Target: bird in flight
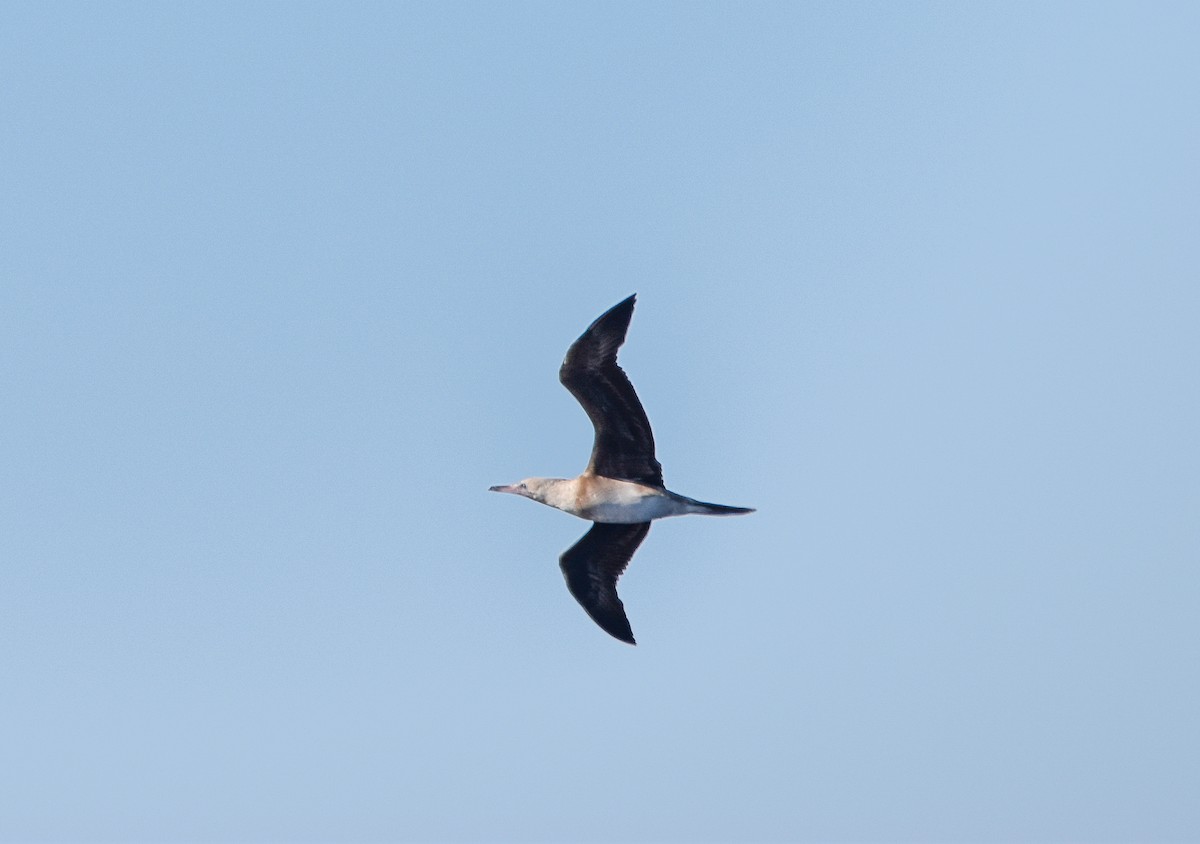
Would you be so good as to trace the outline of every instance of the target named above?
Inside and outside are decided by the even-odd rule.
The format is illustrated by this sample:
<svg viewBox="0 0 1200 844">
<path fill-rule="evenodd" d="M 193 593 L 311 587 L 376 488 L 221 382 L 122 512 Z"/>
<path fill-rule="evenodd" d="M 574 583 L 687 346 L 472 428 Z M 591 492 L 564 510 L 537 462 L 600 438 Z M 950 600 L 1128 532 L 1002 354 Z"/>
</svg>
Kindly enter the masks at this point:
<svg viewBox="0 0 1200 844">
<path fill-rule="evenodd" d="M 617 581 L 648 532 L 652 520 L 685 514 L 732 515 L 751 513 L 753 509 L 700 502 L 665 489 L 649 421 L 629 379 L 617 363 L 617 351 L 624 341 L 634 308 L 636 293 L 604 313 L 571 345 L 558 374 L 561 382 L 583 406 L 595 429 L 593 449 L 586 470 L 575 479 L 529 478 L 514 484 L 490 487 L 490 491 L 517 494 L 593 522 L 591 529 L 559 558 L 569 592 L 603 630 L 623 642 L 637 644 L 616 588 Z"/>
</svg>

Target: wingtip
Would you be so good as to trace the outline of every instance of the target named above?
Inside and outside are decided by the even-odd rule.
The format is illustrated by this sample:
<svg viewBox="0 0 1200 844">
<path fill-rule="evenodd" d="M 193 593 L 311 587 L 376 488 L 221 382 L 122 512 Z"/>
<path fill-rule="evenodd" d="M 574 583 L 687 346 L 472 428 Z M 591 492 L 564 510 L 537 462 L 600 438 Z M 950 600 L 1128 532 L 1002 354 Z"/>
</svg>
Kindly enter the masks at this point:
<svg viewBox="0 0 1200 844">
<path fill-rule="evenodd" d="M 631 646 L 636 646 L 637 644 L 631 629 L 628 624 L 626 618 L 624 624 L 610 618 L 603 619 L 598 618 L 589 611 L 592 618 L 603 631 L 616 640 Z"/>
<path fill-rule="evenodd" d="M 636 304 L 637 293 L 633 293 L 625 298 L 609 309 L 610 312 L 626 309 L 632 310 Z"/>
<path fill-rule="evenodd" d="M 636 304 L 637 294 L 633 293 L 625 298 L 608 310 L 613 311 L 629 308 L 631 311 Z"/>
</svg>

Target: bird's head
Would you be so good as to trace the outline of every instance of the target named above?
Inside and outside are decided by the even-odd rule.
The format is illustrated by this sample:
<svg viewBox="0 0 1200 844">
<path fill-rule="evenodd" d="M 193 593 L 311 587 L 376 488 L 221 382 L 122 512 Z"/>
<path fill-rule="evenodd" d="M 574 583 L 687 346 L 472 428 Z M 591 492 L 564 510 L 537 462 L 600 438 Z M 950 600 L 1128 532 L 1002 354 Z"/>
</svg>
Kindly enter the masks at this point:
<svg viewBox="0 0 1200 844">
<path fill-rule="evenodd" d="M 547 491 L 558 483 L 560 479 L 544 478 L 528 478 L 514 484 L 493 486 L 488 491 L 519 495 L 540 502 L 545 503 Z"/>
</svg>

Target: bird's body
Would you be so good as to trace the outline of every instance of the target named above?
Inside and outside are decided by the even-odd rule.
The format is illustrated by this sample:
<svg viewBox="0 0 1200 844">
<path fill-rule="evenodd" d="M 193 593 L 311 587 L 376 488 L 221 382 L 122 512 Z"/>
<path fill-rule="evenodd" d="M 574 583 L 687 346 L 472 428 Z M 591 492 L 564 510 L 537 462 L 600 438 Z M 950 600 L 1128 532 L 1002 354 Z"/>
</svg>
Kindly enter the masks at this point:
<svg viewBox="0 0 1200 844">
<path fill-rule="evenodd" d="M 531 478 L 512 486 L 494 487 L 490 490 L 518 494 L 592 522 L 619 524 L 634 524 L 674 516 L 690 514 L 723 515 L 753 512 L 746 508 L 733 508 L 696 501 L 660 487 L 605 477 L 586 472 L 575 479 Z"/>
<path fill-rule="evenodd" d="M 584 407 L 596 430 L 591 460 L 583 473 L 574 479 L 530 478 L 515 484 L 491 487 L 491 491 L 518 494 L 592 522 L 594 527 L 559 559 L 569 590 L 588 613 L 607 633 L 631 644 L 636 644 L 615 587 L 617 580 L 647 533 L 652 520 L 688 514 L 731 515 L 750 513 L 752 509 L 700 502 L 665 489 L 661 466 L 655 457 L 653 436 L 644 409 L 623 370 L 616 363 L 617 351 L 624 341 L 636 298 L 632 295 L 598 318 L 570 348 L 560 370 L 560 380 Z"/>
</svg>

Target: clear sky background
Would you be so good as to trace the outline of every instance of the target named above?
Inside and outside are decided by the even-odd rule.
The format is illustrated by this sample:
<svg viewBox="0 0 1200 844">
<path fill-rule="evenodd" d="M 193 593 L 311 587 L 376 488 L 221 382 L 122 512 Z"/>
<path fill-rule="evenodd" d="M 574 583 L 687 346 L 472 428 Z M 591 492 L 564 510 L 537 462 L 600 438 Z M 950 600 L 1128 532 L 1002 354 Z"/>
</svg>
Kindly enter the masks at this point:
<svg viewBox="0 0 1200 844">
<path fill-rule="evenodd" d="M 0 833 L 3 841 L 1200 841 L 1200 6 L 1193 4 L 5 4 L 0 11 Z M 575 475 L 587 461 L 592 429 L 556 376 L 563 352 L 595 316 L 634 291 L 640 299 L 622 359 L 652 418 L 669 487 L 697 498 L 760 508 L 748 518 L 672 520 L 655 525 L 621 585 L 639 647 L 603 635 L 566 593 L 556 559 L 587 527 L 562 513 L 485 490 L 530 475 Z"/>
</svg>

